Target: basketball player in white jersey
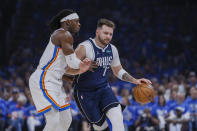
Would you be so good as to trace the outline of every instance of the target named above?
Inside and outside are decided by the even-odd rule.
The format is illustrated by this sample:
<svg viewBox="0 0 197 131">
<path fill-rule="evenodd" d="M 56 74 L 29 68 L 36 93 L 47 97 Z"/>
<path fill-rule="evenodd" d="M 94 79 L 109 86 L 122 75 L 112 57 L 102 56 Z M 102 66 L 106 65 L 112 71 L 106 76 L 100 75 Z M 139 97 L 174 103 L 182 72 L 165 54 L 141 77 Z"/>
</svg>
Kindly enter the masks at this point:
<svg viewBox="0 0 197 131">
<path fill-rule="evenodd" d="M 50 28 L 51 28 L 53 33 L 51 34 L 49 42 L 42 56 L 35 72 L 31 76 L 29 80 L 29 85 L 32 97 L 37 110 L 39 114 L 44 114 L 46 119 L 46 123 L 44 131 L 67 131 L 71 123 L 72 119 L 70 109 L 70 105 L 68 101 L 66 101 L 66 95 L 64 91 L 63 86 L 62 77 L 65 72 L 66 68 L 69 67 L 75 70 L 75 74 L 79 74 L 87 71 L 90 65 L 90 60 L 87 58 L 82 61 L 76 57 L 73 48 L 73 34 L 78 32 L 80 28 L 79 17 L 76 12 L 69 10 L 63 10 L 59 13 L 54 17 L 53 17 L 49 24 Z"/>
<path fill-rule="evenodd" d="M 105 19 L 100 19 L 97 24 L 96 34 L 96 38 L 90 38 L 80 44 L 75 51 L 78 58 L 82 60 L 87 57 L 92 61 L 98 61 L 98 67 L 92 72 L 88 71 L 82 74 L 77 76 L 73 84 L 74 88 L 74 94 L 76 102 L 80 110 L 85 117 L 89 123 L 93 124 L 94 129 L 100 131 L 105 129 L 109 125 L 111 131 L 124 131 L 123 117 L 120 104 L 111 89 L 109 85 L 108 80 L 109 69 L 111 68 L 115 76 L 124 81 L 136 84 L 140 84 L 143 82 L 150 84 L 152 83 L 147 79 L 141 78 L 143 79 L 136 79 L 124 70 L 120 62 L 117 48 L 112 44 L 110 42 L 112 38 L 115 25 L 112 21 Z M 72 73 L 72 69 L 68 69 L 68 73 Z"/>
</svg>

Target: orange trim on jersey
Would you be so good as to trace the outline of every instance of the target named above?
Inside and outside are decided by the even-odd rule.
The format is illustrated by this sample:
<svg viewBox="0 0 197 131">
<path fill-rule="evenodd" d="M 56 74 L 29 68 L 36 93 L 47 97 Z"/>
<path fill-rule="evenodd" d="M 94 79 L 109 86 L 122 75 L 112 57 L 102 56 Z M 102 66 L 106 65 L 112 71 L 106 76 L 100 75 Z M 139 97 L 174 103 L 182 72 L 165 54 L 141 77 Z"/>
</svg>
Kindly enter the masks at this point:
<svg viewBox="0 0 197 131">
<path fill-rule="evenodd" d="M 52 105 L 50 105 L 38 111 L 38 113 L 40 113 L 45 111 L 50 108 L 51 108 Z"/>
<path fill-rule="evenodd" d="M 70 104 L 70 103 L 67 104 L 62 106 L 59 108 L 63 108 L 71 105 Z"/>
</svg>

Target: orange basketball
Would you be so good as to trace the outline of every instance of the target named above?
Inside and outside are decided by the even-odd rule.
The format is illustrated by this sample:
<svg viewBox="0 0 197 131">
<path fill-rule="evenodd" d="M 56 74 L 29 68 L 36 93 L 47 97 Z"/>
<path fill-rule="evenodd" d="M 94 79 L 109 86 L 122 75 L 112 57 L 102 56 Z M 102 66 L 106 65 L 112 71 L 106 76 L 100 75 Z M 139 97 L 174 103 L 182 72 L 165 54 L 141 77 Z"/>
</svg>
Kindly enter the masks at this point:
<svg viewBox="0 0 197 131">
<path fill-rule="evenodd" d="M 152 85 L 148 85 L 145 83 L 143 83 L 139 85 L 135 85 L 137 86 L 133 88 L 133 95 L 136 101 L 142 104 L 145 104 L 149 102 L 155 97 L 155 93 L 153 89 Z"/>
</svg>

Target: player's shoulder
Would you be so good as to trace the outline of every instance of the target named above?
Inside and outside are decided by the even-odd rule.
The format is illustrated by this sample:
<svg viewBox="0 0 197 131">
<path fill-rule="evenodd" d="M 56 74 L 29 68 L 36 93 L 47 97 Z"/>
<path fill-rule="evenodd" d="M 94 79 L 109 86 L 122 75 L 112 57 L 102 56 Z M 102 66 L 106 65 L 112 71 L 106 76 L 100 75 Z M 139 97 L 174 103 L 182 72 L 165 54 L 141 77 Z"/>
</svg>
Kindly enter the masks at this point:
<svg viewBox="0 0 197 131">
<path fill-rule="evenodd" d="M 83 46 L 87 49 L 89 50 L 89 48 L 90 50 L 92 46 L 91 45 L 90 41 L 88 40 L 86 40 L 82 42 L 77 46 Z"/>
<path fill-rule="evenodd" d="M 86 40 L 82 42 L 78 45 L 85 45 L 83 46 L 90 45 L 90 41 L 88 40 Z"/>
<path fill-rule="evenodd" d="M 116 48 L 116 46 L 114 44 L 110 43 L 110 44 L 112 48 Z"/>
<path fill-rule="evenodd" d="M 117 52 L 118 51 L 116 46 L 115 45 L 110 43 L 111 47 L 113 52 Z"/>
<path fill-rule="evenodd" d="M 73 38 L 72 34 L 68 31 L 64 31 L 66 30 L 60 28 L 60 29 L 55 30 L 52 34 L 51 36 L 55 38 Z"/>
</svg>

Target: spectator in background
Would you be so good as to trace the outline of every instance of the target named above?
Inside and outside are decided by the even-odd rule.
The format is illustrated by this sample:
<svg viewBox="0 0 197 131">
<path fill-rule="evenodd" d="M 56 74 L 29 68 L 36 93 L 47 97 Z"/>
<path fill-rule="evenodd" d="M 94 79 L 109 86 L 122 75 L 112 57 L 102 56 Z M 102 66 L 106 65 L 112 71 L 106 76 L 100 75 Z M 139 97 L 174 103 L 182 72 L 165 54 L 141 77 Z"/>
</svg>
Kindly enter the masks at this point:
<svg viewBox="0 0 197 131">
<path fill-rule="evenodd" d="M 177 103 L 176 99 L 177 101 L 177 92 L 178 91 L 174 90 L 171 89 L 170 97 L 169 101 L 167 101 L 166 105 L 168 105 L 168 111 L 169 113 L 172 109 Z"/>
<path fill-rule="evenodd" d="M 157 120 L 153 115 L 152 117 L 151 111 L 147 108 L 146 107 L 143 111 L 143 113 L 138 118 L 136 122 L 137 128 L 136 126 L 136 131 L 154 131 L 158 129 L 158 126 L 155 126 L 159 124 L 159 120 Z"/>
<path fill-rule="evenodd" d="M 169 116 L 166 120 L 169 124 L 169 131 L 182 131 L 182 130 L 184 131 L 188 129 L 187 126 L 189 124 L 187 124 L 189 120 L 189 111 L 186 111 L 185 107 L 181 106 L 177 106 L 174 110 L 171 111 Z"/>
<path fill-rule="evenodd" d="M 2 102 L 0 102 L 0 131 L 3 131 L 5 126 L 6 120 L 7 109 L 5 104 Z"/>
<path fill-rule="evenodd" d="M 196 73 L 194 72 L 190 72 L 189 75 L 188 79 L 189 83 L 189 86 L 192 87 L 193 86 L 197 88 L 197 82 Z"/>
<path fill-rule="evenodd" d="M 167 117 L 167 121 L 169 124 L 169 130 L 172 131 L 176 130 L 178 131 L 184 129 L 182 130 L 186 130 L 188 127 L 189 116 L 190 117 L 189 107 L 185 102 L 185 94 L 178 94 L 177 97 L 177 103 L 171 107 L 171 111 L 170 111 L 168 119 Z"/>
<path fill-rule="evenodd" d="M 158 99 L 158 104 L 154 105 L 152 112 L 152 114 L 159 122 L 160 123 L 156 123 L 159 128 L 159 130 L 164 131 L 165 131 L 166 127 L 165 129 L 166 125 L 166 120 L 165 120 L 168 115 L 168 105 L 166 105 L 166 102 L 164 97 L 161 93 L 158 97 L 159 101 Z"/>
<path fill-rule="evenodd" d="M 186 100 L 186 102 L 189 106 L 190 110 L 190 114 L 189 127 L 189 131 L 197 130 L 197 90 L 194 86 L 192 87 L 191 87 L 190 91 L 190 95 Z"/>
<path fill-rule="evenodd" d="M 126 105 L 126 107 L 123 112 L 123 119 L 125 130 L 126 131 L 134 130 L 135 128 L 134 129 L 134 124 L 136 119 L 135 112 L 135 107 L 132 105 L 131 104 L 128 96 L 126 96 L 122 98 L 122 102 L 120 102 L 124 105 Z"/>
<path fill-rule="evenodd" d="M 7 106 L 6 102 L 4 98 L 4 93 L 0 88 L 0 104 L 2 104 L 6 106 Z"/>
<path fill-rule="evenodd" d="M 13 88 L 12 92 L 11 96 L 12 95 L 9 99 L 7 103 L 8 108 L 12 106 L 17 105 L 17 103 L 19 96 L 19 90 L 17 88 Z"/>
<path fill-rule="evenodd" d="M 6 101 L 2 98 L 4 94 L 3 93 L 3 92 L 1 88 L 1 83 L 0 84 L 0 131 L 2 131 L 3 130 L 5 125 L 7 112 L 7 108 Z M 1 78 L 0 77 L 0 82 L 1 82 Z"/>
<path fill-rule="evenodd" d="M 28 97 L 30 102 L 29 106 L 25 109 L 25 116 L 27 120 L 27 123 L 28 131 L 35 131 L 36 129 L 36 127 L 40 127 L 42 128 L 44 120 L 44 116 L 43 115 L 39 115 L 37 111 L 36 110 L 35 106 L 31 97 Z"/>
<path fill-rule="evenodd" d="M 156 96 L 155 98 L 151 99 L 151 101 L 149 103 L 145 104 L 145 108 L 149 109 L 149 111 L 153 111 L 152 110 L 155 104 L 156 105 L 158 102 L 158 97 Z"/>
<path fill-rule="evenodd" d="M 187 90 L 187 86 L 185 78 L 181 73 L 178 77 L 178 93 L 184 94 L 187 95 L 187 91 L 186 93 Z"/>
<path fill-rule="evenodd" d="M 135 127 L 137 131 L 146 130 L 154 130 L 158 127 L 155 128 L 154 126 L 156 126 L 157 122 L 158 122 L 156 118 L 151 114 L 152 112 L 151 113 L 152 107 L 150 106 L 155 104 L 155 102 L 154 98 L 151 102 L 144 105 L 138 105 L 136 109 L 135 115 L 136 115 Z"/>
<path fill-rule="evenodd" d="M 165 86 L 164 84 L 165 87 L 165 89 L 164 96 L 167 103 L 171 98 L 172 100 L 171 96 L 172 98 L 171 90 L 173 85 L 172 82 L 166 80 L 165 80 L 164 79 Z M 168 82 L 165 83 L 165 81 L 166 81 Z"/>
<path fill-rule="evenodd" d="M 23 114 L 25 113 L 24 106 L 23 106 L 25 103 L 25 97 L 22 95 L 20 95 L 17 100 L 17 105 L 13 105 L 9 107 L 8 111 L 9 123 L 8 122 L 9 126 L 7 129 L 7 131 L 11 131 L 13 128 L 17 131 L 22 131 L 22 127 L 24 124 L 25 115 Z"/>
</svg>

